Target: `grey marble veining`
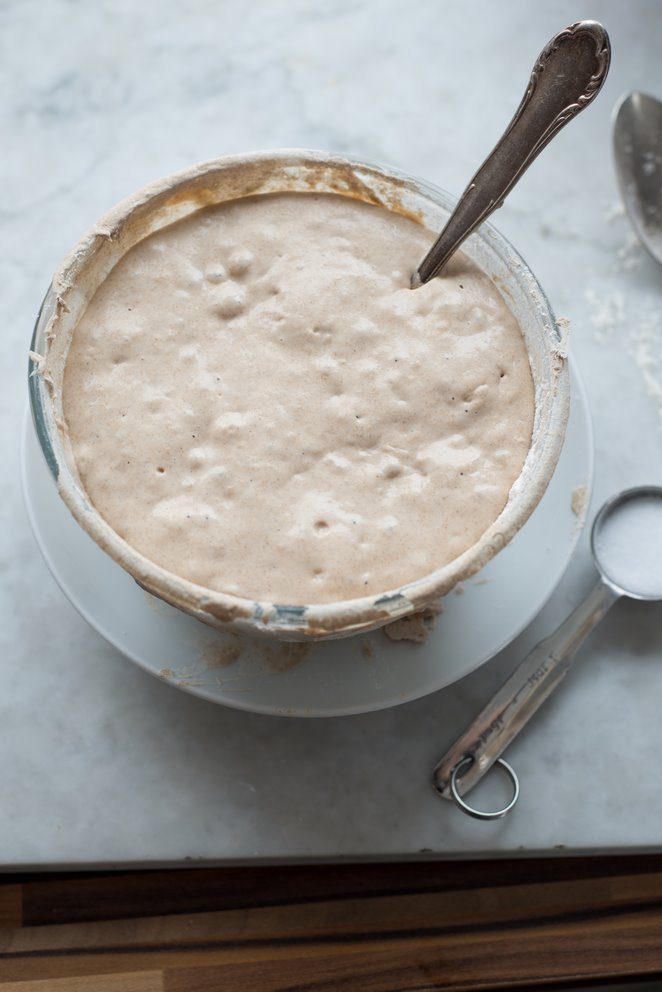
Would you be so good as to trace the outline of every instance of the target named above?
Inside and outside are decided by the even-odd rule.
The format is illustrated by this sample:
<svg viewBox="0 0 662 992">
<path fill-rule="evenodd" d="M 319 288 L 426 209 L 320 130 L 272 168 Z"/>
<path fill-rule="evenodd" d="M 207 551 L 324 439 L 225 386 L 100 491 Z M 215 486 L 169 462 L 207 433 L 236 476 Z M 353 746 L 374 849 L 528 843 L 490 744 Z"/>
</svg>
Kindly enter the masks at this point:
<svg viewBox="0 0 662 992">
<path fill-rule="evenodd" d="M 434 762 L 528 648 L 559 621 L 593 581 L 585 537 L 567 576 L 544 611 L 507 651 L 457 685 L 417 702 L 365 716 L 320 720 L 290 720 L 242 713 L 201 701 L 144 674 L 96 635 L 65 600 L 40 557 L 26 521 L 18 479 L 20 426 L 26 403 L 25 372 L 32 323 L 52 270 L 79 234 L 113 203 L 146 181 L 196 161 L 254 148 L 297 146 L 325 148 L 386 162 L 458 193 L 498 136 L 521 96 L 534 56 L 556 29 L 588 13 L 580 4 L 558 0 L 537 8 L 522 0 L 466 5 L 430 0 L 404 6 L 396 0 L 313 3 L 291 0 L 132 4 L 119 0 L 84 5 L 62 0 L 0 3 L 0 117 L 0 264 L 3 347 L 0 422 L 4 471 L 0 476 L 0 672 L 4 759 L 0 766 L 0 862 L 7 866 L 299 857 L 445 855 L 492 852 L 661 848 L 662 802 L 656 782 L 662 761 L 662 606 L 621 602 L 582 650 L 575 672 L 508 752 L 522 779 L 522 798 L 511 818 L 487 825 L 470 821 L 434 796 L 427 783 Z M 493 220 L 534 269 L 559 314 L 572 322 L 572 350 L 587 387 L 595 427 L 596 461 L 594 508 L 615 490 L 642 482 L 662 482 L 662 273 L 635 243 L 619 203 L 611 162 L 610 111 L 621 92 L 638 88 L 662 97 L 662 6 L 652 0 L 595 0 L 589 14 L 602 20 L 612 36 L 614 55 L 610 77 L 597 102 L 550 145 Z M 486 783 L 481 801 L 495 799 L 497 784 Z"/>
</svg>

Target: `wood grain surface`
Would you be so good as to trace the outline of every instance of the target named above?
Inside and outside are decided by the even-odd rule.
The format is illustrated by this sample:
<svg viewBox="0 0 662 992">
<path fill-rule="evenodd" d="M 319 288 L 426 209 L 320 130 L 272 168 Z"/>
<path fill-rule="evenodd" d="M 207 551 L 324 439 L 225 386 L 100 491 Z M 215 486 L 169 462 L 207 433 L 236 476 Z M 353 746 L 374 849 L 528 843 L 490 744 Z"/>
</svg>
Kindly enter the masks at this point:
<svg viewBox="0 0 662 992">
<path fill-rule="evenodd" d="M 561 988 L 602 981 L 658 979 L 662 989 L 662 855 L 642 856 L 389 864 L 269 866 L 50 875 L 25 874 L 0 876 L 0 991 L 31 992 L 204 992 L 208 990 L 328 992 L 338 989 L 359 989 L 363 992 Z"/>
</svg>

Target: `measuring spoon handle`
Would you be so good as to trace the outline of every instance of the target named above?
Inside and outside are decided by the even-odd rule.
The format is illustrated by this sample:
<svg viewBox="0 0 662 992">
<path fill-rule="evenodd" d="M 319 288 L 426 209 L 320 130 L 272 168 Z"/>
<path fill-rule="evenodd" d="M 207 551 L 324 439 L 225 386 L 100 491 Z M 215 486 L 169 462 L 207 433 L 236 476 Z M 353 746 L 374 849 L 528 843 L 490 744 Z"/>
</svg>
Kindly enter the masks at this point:
<svg viewBox="0 0 662 992">
<path fill-rule="evenodd" d="M 607 32 L 598 22 L 586 20 L 573 24 L 557 34 L 544 49 L 534 65 L 527 90 L 513 118 L 501 139 L 468 185 L 441 234 L 412 277 L 412 287 L 418 286 L 435 276 L 467 236 L 499 206 L 520 177 L 556 133 L 575 116 L 597 95 L 607 74 L 610 62 L 610 45 Z"/>
<path fill-rule="evenodd" d="M 457 778 L 456 787 L 459 794 L 464 795 L 479 781 L 569 671 L 577 648 L 620 596 L 601 579 L 582 604 L 576 608 L 554 633 L 536 645 L 469 727 L 444 755 L 434 770 L 433 781 L 435 788 L 442 797 L 452 800 L 451 775 L 454 767 L 467 758 L 474 759 L 468 768 Z"/>
</svg>

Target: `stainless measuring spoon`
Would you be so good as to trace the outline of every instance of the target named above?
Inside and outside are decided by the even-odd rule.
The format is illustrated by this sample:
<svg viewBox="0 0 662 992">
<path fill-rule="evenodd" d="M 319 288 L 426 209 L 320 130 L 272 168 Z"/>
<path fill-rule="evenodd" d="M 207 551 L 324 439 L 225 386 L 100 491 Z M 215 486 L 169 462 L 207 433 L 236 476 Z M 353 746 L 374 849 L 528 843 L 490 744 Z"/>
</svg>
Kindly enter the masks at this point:
<svg viewBox="0 0 662 992">
<path fill-rule="evenodd" d="M 631 222 L 640 240 L 657 262 L 662 264 L 662 102 L 651 96 L 638 92 L 624 96 L 615 109 L 613 123 L 613 146 L 615 166 L 622 198 Z"/>
<path fill-rule="evenodd" d="M 662 601 L 662 488 L 647 486 L 624 491 L 608 501 L 599 511 L 591 530 L 591 551 L 601 578 L 588 596 L 552 635 L 542 641 L 534 648 L 468 728 L 445 754 L 434 770 L 433 783 L 439 795 L 454 802 L 466 813 L 480 819 L 493 819 L 503 816 L 514 806 L 519 794 L 519 784 L 514 771 L 500 756 L 505 749 L 570 670 L 576 650 L 617 599 L 623 596 L 639 600 Z M 477 811 L 462 798 L 485 774 L 496 761 L 510 777 L 514 796 L 504 808 L 493 812 Z"/>
<path fill-rule="evenodd" d="M 608 72 L 611 55 L 610 42 L 606 31 L 597 21 L 586 20 L 572 24 L 554 36 L 539 56 L 533 68 L 526 92 L 514 116 L 500 140 L 468 185 L 441 233 L 412 276 L 411 285 L 415 289 L 436 275 L 468 235 L 498 207 L 525 171 L 551 139 L 597 95 Z"/>
</svg>

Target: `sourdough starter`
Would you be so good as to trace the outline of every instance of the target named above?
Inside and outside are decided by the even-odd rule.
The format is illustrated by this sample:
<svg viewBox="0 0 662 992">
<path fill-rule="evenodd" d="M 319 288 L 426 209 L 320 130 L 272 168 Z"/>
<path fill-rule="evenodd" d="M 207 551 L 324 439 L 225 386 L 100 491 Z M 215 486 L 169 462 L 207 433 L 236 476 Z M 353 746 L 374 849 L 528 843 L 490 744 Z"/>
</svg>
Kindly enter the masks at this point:
<svg viewBox="0 0 662 992">
<path fill-rule="evenodd" d="M 533 427 L 534 393 L 525 344 L 516 321 L 489 278 L 459 253 L 439 277 L 412 291 L 409 278 L 435 236 L 409 218 L 341 196 L 279 193 L 205 209 L 146 238 L 124 256 L 95 294 L 74 333 L 65 371 L 63 405 L 78 473 L 92 503 L 118 534 L 153 562 L 202 586 L 254 599 L 290 603 L 324 603 L 384 592 L 433 572 L 470 547 L 499 515 L 527 455 Z"/>
</svg>

